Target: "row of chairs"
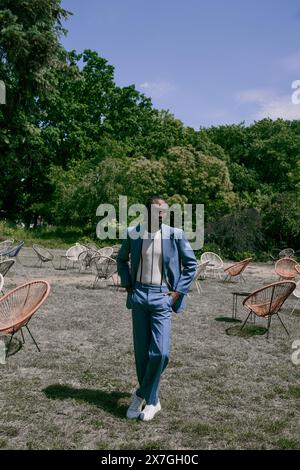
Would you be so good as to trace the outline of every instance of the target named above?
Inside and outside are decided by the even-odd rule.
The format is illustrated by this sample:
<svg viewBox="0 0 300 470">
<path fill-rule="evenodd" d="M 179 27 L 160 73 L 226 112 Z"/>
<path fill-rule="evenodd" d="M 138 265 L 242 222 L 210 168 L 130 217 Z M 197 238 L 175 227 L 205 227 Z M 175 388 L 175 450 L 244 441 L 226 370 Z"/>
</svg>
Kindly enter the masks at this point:
<svg viewBox="0 0 300 470">
<path fill-rule="evenodd" d="M 207 275 L 210 277 L 217 277 L 225 282 L 230 281 L 233 277 L 238 278 L 238 277 L 244 280 L 243 273 L 247 266 L 251 262 L 252 258 L 248 258 L 238 262 L 224 269 L 224 263 L 220 256 L 212 252 L 204 252 L 201 256 L 200 261 L 197 265 L 197 268 L 195 278 L 195 284 L 198 292 L 202 291 L 201 290 L 200 279 Z"/>
<path fill-rule="evenodd" d="M 295 278 L 300 275 L 300 266 L 294 258 L 284 256 L 275 263 L 275 271 L 281 280 L 263 287 L 246 296 L 243 304 L 249 313 L 241 327 L 243 330 L 251 315 L 256 315 L 260 317 L 267 317 L 268 321 L 267 328 L 267 336 L 268 338 L 272 316 L 276 315 L 280 321 L 287 334 L 289 334 L 287 329 L 279 315 L 279 311 L 288 297 L 293 293 L 298 300 L 291 313 L 292 315 L 300 301 L 300 281 L 294 282 Z M 212 274 L 212 277 L 217 276 L 221 278 L 225 275 L 224 281 L 229 280 L 233 277 L 240 276 L 244 281 L 243 273 L 247 266 L 251 262 L 252 258 L 248 258 L 232 265 L 224 269 L 223 261 L 220 256 L 212 252 L 205 252 L 202 255 L 196 271 L 195 280 L 195 285 L 199 294 L 201 291 L 200 279 L 204 277 L 207 272 Z M 285 255 L 291 253 L 284 252 Z"/>
<path fill-rule="evenodd" d="M 244 280 L 243 273 L 246 268 L 252 260 L 252 258 L 247 258 L 231 265 L 230 267 L 224 268 L 224 263 L 220 256 L 212 252 L 204 252 L 201 256 L 200 261 L 197 266 L 196 281 L 207 274 L 213 277 L 218 277 L 224 281 L 229 281 L 234 277 L 239 277 Z M 300 275 L 300 264 L 293 258 L 285 256 L 277 260 L 275 264 L 275 272 L 279 277 L 280 280 L 292 280 Z M 197 291 L 200 289 L 200 285 L 197 281 Z"/>
<path fill-rule="evenodd" d="M 109 281 L 110 279 L 115 287 L 119 287 L 119 279 L 117 273 L 117 268 L 116 257 L 120 249 L 120 245 L 115 245 L 111 247 L 105 247 L 100 249 L 94 244 L 85 245 L 80 243 L 76 243 L 66 251 L 66 253 L 60 257 L 60 266 L 57 268 L 54 264 L 54 256 L 52 252 L 36 244 L 32 247 L 38 258 L 36 266 L 40 266 L 44 263 L 51 262 L 54 268 L 57 269 L 67 269 L 71 266 L 74 267 L 77 263 L 79 266 L 79 271 L 85 270 L 91 267 L 95 267 L 96 273 L 93 285 L 95 288 L 98 282 L 104 280 Z M 65 265 L 64 268 L 62 268 L 63 261 Z"/>
</svg>

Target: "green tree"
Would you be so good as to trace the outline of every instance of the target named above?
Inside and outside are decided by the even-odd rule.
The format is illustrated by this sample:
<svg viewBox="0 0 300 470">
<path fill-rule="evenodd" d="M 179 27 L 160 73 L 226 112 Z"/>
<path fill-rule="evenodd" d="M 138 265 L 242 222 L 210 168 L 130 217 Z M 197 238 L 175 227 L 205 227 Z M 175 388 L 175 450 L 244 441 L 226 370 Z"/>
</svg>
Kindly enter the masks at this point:
<svg viewBox="0 0 300 470">
<path fill-rule="evenodd" d="M 233 192 L 228 169 L 225 162 L 215 157 L 205 155 L 197 151 L 191 146 L 187 147 L 175 147 L 169 150 L 167 157 L 165 157 L 165 185 L 167 193 L 171 196 L 180 192 L 187 202 L 195 204 L 200 203 L 205 204 L 205 212 L 208 219 L 214 218 L 219 215 L 223 215 L 232 209 L 236 203 L 236 199 Z"/>
<path fill-rule="evenodd" d="M 44 146 L 39 125 L 41 118 L 39 108 L 39 99 L 47 94 L 55 93 L 57 84 L 56 71 L 65 65 L 65 54 L 60 42 L 60 36 L 65 32 L 62 26 L 62 20 L 68 16 L 68 12 L 61 8 L 59 0 L 1 0 L 0 5 L 0 77 L 6 83 L 7 97 L 7 104 L 0 107 L 0 150 L 1 160 L 0 201 L 3 209 L 12 217 L 16 217 L 21 214 L 27 221 L 31 215 L 28 209 L 34 200 L 43 199 L 47 189 L 43 179 L 43 169 L 47 163 L 43 154 Z"/>
</svg>

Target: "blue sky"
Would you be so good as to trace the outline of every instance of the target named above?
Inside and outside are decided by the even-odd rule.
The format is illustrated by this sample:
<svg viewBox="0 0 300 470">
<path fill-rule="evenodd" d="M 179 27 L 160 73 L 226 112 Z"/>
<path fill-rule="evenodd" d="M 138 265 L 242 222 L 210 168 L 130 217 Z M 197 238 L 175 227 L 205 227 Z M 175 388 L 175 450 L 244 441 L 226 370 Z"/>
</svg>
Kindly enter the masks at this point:
<svg viewBox="0 0 300 470">
<path fill-rule="evenodd" d="M 62 0 L 62 6 L 75 14 L 65 23 L 69 32 L 63 43 L 68 50 L 74 49 L 81 51 L 87 48 L 95 50 L 115 67 L 115 80 L 120 87 L 135 83 L 137 88 L 151 98 L 156 108 L 168 109 L 186 125 L 195 127 L 244 122 L 249 123 L 264 117 L 292 119 L 300 119 L 300 106 L 292 103 L 292 82 L 300 78 L 300 0 L 96 0 Z"/>
</svg>

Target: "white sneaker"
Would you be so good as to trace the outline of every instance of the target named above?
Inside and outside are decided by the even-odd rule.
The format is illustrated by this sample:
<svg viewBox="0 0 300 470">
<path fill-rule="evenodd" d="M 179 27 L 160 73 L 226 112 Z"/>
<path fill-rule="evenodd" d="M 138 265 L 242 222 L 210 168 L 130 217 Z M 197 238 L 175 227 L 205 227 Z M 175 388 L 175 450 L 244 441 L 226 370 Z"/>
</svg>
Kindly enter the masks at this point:
<svg viewBox="0 0 300 470">
<path fill-rule="evenodd" d="M 137 396 L 136 393 L 134 393 L 129 407 L 127 411 L 127 418 L 131 419 L 135 419 L 139 418 L 144 402 L 144 399 L 140 397 Z"/>
<path fill-rule="evenodd" d="M 149 421 L 153 419 L 156 413 L 160 411 L 161 409 L 161 405 L 159 401 L 158 402 L 156 405 L 146 405 L 142 412 L 140 414 L 140 419 L 144 421 Z"/>
</svg>

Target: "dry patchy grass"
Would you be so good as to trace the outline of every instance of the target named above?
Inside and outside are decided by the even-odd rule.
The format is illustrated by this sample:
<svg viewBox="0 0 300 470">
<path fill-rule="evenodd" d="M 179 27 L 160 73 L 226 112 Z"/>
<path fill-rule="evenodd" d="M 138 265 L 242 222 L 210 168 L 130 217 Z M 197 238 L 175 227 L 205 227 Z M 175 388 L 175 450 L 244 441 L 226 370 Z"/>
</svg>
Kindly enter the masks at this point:
<svg viewBox="0 0 300 470">
<path fill-rule="evenodd" d="M 291 332 L 289 339 L 278 321 L 274 320 L 268 342 L 265 335 L 242 337 L 226 334 L 226 329 L 232 325 L 215 318 L 231 316 L 232 290 L 238 289 L 236 285 L 207 280 L 202 283 L 203 293 L 199 296 L 195 290 L 189 294 L 187 311 L 182 315 L 173 315 L 171 360 L 161 382 L 161 400 L 163 409 L 152 422 L 128 421 L 125 417 L 127 405 L 136 384 L 132 344 L 130 312 L 125 308 L 125 293 L 107 288 L 91 289 L 93 277 L 91 273 L 80 274 L 75 271 L 56 271 L 50 266 L 45 265 L 40 269 L 31 267 L 34 263 L 30 249 L 24 249 L 21 260 L 27 267 L 16 265 L 6 279 L 6 290 L 28 279 L 43 278 L 51 280 L 52 290 L 47 302 L 31 321 L 31 328 L 41 346 L 41 353 L 37 352 L 29 337 L 19 352 L 9 358 L 6 365 L 0 365 L 0 448 L 5 449 L 277 449 L 300 449 L 299 423 L 300 407 L 299 367 L 291 363 L 292 340 L 300 338 L 300 311 L 290 318 L 289 311 L 295 301 L 291 298 L 285 305 L 282 316 Z M 253 290 L 266 282 L 276 280 L 270 265 L 254 264 L 246 272 L 246 286 L 240 286 L 244 290 Z M 242 320 L 245 316 L 240 307 L 239 316 Z"/>
</svg>

